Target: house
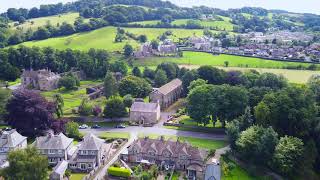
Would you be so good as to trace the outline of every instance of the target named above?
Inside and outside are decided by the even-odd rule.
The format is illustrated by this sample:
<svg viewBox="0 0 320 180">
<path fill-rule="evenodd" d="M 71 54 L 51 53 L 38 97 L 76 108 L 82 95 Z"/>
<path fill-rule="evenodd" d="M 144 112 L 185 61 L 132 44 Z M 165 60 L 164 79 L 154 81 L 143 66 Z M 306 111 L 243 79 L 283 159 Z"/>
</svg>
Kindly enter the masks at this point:
<svg viewBox="0 0 320 180">
<path fill-rule="evenodd" d="M 172 169 L 186 171 L 187 175 L 192 179 L 204 179 L 204 175 L 206 167 L 206 163 L 205 161 L 208 155 L 207 151 L 194 147 L 185 142 L 176 141 L 170 140 L 166 140 L 162 137 L 158 139 L 150 139 L 146 137 L 134 141 L 128 148 L 127 154 L 124 153 L 120 155 L 123 160 L 133 164 L 138 163 L 155 164 L 162 169 Z"/>
<path fill-rule="evenodd" d="M 49 91 L 58 88 L 58 82 L 61 77 L 60 75 L 50 71 L 51 70 L 42 69 L 44 70 L 33 71 L 35 70 L 24 70 L 21 77 L 21 84 L 23 88 L 34 89 L 44 91 Z"/>
<path fill-rule="evenodd" d="M 68 166 L 68 162 L 64 160 L 62 161 L 60 161 L 54 168 L 51 174 L 50 175 L 50 180 L 63 180 L 64 178 L 65 171 L 67 170 Z"/>
<path fill-rule="evenodd" d="M 163 109 L 168 107 L 178 100 L 178 98 L 180 98 L 182 91 L 182 81 L 179 79 L 175 79 L 170 82 L 166 84 L 159 88 L 153 90 L 150 94 L 150 98 L 151 102 L 155 103 L 159 103 L 161 108 Z"/>
<path fill-rule="evenodd" d="M 36 139 L 35 144 L 34 142 L 35 147 L 39 150 L 42 155 L 46 155 L 47 156 L 49 161 L 49 165 L 53 165 L 54 166 L 60 162 L 60 161 L 67 160 L 70 158 L 72 150 L 73 150 L 73 139 L 71 138 L 66 137 L 63 133 L 57 134 L 59 135 L 54 135 L 53 132 L 49 132 L 46 136 L 38 137 Z"/>
<path fill-rule="evenodd" d="M 130 110 L 130 121 L 133 122 L 138 123 L 136 124 L 151 125 L 156 124 L 157 122 L 160 118 L 160 105 L 157 103 L 152 103 L 138 102 L 134 102 L 131 107 Z"/>
<path fill-rule="evenodd" d="M 13 129 L 9 131 L 3 131 L 0 138 L 0 164 L 4 164 L 6 163 L 7 155 L 10 151 L 19 149 L 23 149 L 27 147 L 27 137 L 25 137 L 21 135 L 14 129 Z"/>
<path fill-rule="evenodd" d="M 74 171 L 87 172 L 88 172 L 99 166 L 103 163 L 103 161 L 109 154 L 111 148 L 111 144 L 106 144 L 104 140 L 99 138 L 92 134 L 87 134 L 80 143 L 80 145 L 76 152 L 69 162 L 69 168 Z"/>
<path fill-rule="evenodd" d="M 170 39 L 169 41 L 168 39 L 160 43 L 158 47 L 158 51 L 157 54 L 162 55 L 174 54 L 177 53 L 178 49 L 175 43 L 173 43 Z"/>
<path fill-rule="evenodd" d="M 154 51 L 150 42 L 145 42 L 147 43 L 142 44 L 139 51 L 134 52 L 134 57 L 138 58 L 142 58 L 149 57 L 153 55 L 153 51 Z"/>
</svg>

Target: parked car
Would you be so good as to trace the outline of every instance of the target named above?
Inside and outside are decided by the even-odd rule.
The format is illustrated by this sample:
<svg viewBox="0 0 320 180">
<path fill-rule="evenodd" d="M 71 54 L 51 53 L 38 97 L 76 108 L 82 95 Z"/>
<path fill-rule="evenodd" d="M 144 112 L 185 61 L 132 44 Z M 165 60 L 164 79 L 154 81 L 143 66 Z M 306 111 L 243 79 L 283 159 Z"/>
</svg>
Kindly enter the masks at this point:
<svg viewBox="0 0 320 180">
<path fill-rule="evenodd" d="M 94 129 L 98 129 L 102 127 L 97 124 L 94 125 L 90 128 Z"/>
<path fill-rule="evenodd" d="M 119 124 L 114 127 L 116 128 L 126 128 L 126 126 L 122 124 Z"/>
<path fill-rule="evenodd" d="M 79 129 L 85 129 L 89 128 L 89 126 L 85 124 L 83 124 L 79 126 Z"/>
</svg>

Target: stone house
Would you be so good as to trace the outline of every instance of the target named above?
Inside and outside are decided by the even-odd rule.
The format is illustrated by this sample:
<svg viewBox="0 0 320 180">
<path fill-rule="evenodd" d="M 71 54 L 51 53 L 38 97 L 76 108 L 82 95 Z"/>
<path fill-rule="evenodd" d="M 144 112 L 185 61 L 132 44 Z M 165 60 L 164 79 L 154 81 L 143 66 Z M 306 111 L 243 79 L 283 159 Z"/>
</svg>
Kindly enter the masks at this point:
<svg viewBox="0 0 320 180">
<path fill-rule="evenodd" d="M 177 53 L 178 50 L 177 45 L 170 40 L 169 41 L 168 39 L 164 41 L 159 44 L 158 48 L 158 52 L 156 54 L 160 55 L 164 55 L 173 54 Z"/>
<path fill-rule="evenodd" d="M 13 129 L 9 131 L 3 131 L 0 138 L 0 164 L 4 164 L 6 161 L 8 153 L 13 150 L 23 149 L 27 147 L 27 137 L 25 137 L 20 134 L 14 129 Z"/>
<path fill-rule="evenodd" d="M 153 51 L 155 50 L 153 50 L 150 42 L 145 42 L 147 43 L 142 44 L 139 51 L 134 52 L 134 57 L 139 58 L 151 57 L 153 55 Z"/>
<path fill-rule="evenodd" d="M 21 77 L 21 84 L 23 88 L 36 89 L 36 90 L 47 91 L 53 90 L 57 88 L 58 88 L 58 82 L 61 77 L 60 75 L 50 71 L 51 70 L 42 69 L 44 70 L 36 70 L 38 71 L 30 70 L 24 70 Z"/>
<path fill-rule="evenodd" d="M 179 79 L 175 79 L 170 82 L 166 84 L 159 88 L 153 90 L 150 94 L 150 101 L 154 103 L 159 103 L 162 110 L 168 107 L 178 100 L 178 98 L 180 98 L 182 91 L 182 81 Z"/>
<path fill-rule="evenodd" d="M 150 103 L 138 102 L 134 102 L 131 107 L 130 110 L 130 121 L 139 124 L 148 125 L 152 125 L 157 123 L 157 122 L 160 118 L 160 105 L 157 103 Z"/>
<path fill-rule="evenodd" d="M 92 134 L 87 134 L 80 143 L 80 145 L 76 152 L 73 156 L 69 162 L 69 168 L 74 171 L 87 172 L 88 172 L 92 170 L 96 167 L 98 167 L 102 164 L 104 159 L 107 158 L 111 148 L 111 144 L 106 144 L 104 140 L 99 138 Z"/>
<path fill-rule="evenodd" d="M 66 160 L 68 160 L 72 155 L 73 150 L 74 148 L 73 143 L 73 139 L 67 137 L 62 133 L 55 135 L 51 132 L 45 136 L 37 137 L 35 143 L 34 142 L 35 147 L 39 150 L 42 155 L 46 155 L 47 156 L 49 161 L 49 165 L 55 166 L 57 164 L 61 161 Z"/>
<path fill-rule="evenodd" d="M 122 154 L 121 157 L 124 160 L 130 163 L 140 163 L 155 164 L 162 169 L 173 169 L 178 170 L 185 171 L 190 179 L 204 179 L 204 177 L 206 166 L 207 151 L 193 147 L 187 143 L 183 142 L 170 140 L 166 140 L 162 137 L 158 139 L 150 139 L 146 137 L 134 141 L 128 148 L 127 154 Z"/>
</svg>

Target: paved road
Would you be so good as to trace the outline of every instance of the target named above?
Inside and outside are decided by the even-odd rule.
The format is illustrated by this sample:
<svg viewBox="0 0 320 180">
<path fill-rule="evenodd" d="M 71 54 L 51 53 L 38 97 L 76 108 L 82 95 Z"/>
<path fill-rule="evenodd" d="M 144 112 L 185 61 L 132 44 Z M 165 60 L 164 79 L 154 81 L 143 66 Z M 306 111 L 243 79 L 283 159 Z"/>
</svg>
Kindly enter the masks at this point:
<svg viewBox="0 0 320 180">
<path fill-rule="evenodd" d="M 100 134 L 100 133 L 108 131 L 109 132 L 127 132 L 131 134 L 133 133 L 140 134 L 148 135 L 151 134 L 175 136 L 182 136 L 198 138 L 206 139 L 221 140 L 227 140 L 227 139 L 226 135 L 216 134 L 203 133 L 199 132 L 183 131 L 171 129 L 167 129 L 163 127 L 158 126 L 150 127 L 149 127 L 130 126 L 122 129 L 111 128 L 91 129 L 86 129 L 80 130 L 81 132 L 86 133 Z"/>
</svg>

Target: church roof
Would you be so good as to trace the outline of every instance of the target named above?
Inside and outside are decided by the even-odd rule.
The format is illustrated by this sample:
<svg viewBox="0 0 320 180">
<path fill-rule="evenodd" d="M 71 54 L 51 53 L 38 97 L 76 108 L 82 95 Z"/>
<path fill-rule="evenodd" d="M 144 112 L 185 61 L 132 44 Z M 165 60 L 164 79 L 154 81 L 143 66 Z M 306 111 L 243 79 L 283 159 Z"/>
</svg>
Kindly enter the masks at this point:
<svg viewBox="0 0 320 180">
<path fill-rule="evenodd" d="M 175 79 L 168 83 L 160 87 L 157 91 L 164 95 L 165 95 L 171 92 L 176 89 L 180 86 L 182 85 L 182 81 L 181 80 L 177 78 L 178 79 Z"/>
<path fill-rule="evenodd" d="M 139 112 L 156 112 L 158 107 L 158 104 L 156 103 L 150 103 L 138 102 L 134 102 L 131 107 L 130 111 Z"/>
</svg>

